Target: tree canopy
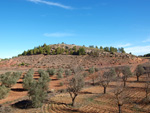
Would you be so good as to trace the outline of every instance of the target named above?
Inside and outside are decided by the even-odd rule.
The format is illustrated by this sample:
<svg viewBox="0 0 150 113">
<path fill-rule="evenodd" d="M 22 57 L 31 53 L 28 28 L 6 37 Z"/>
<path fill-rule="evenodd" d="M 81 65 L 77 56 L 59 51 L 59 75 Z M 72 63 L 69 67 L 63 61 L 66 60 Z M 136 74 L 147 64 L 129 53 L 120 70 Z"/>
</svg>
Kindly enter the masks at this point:
<svg viewBox="0 0 150 113">
<path fill-rule="evenodd" d="M 47 55 L 56 55 L 60 54 L 73 55 L 84 55 L 88 54 L 86 52 L 87 47 L 89 49 L 95 50 L 93 49 L 97 50 L 109 52 L 112 52 L 125 53 L 125 52 L 124 48 L 120 47 L 122 48 L 117 48 L 110 46 L 112 47 L 102 47 L 101 45 L 99 49 L 98 46 L 96 46 L 94 47 L 93 45 L 88 47 L 83 46 L 76 48 L 78 47 L 74 46 L 71 48 L 67 47 L 67 46 L 64 48 L 59 47 L 55 48 L 54 48 L 49 45 L 44 44 L 44 45 L 36 47 L 33 48 L 35 49 L 30 49 L 26 51 L 25 51 L 21 54 L 17 56 L 23 55 L 21 56 L 30 55 L 36 55 L 40 54 Z"/>
</svg>

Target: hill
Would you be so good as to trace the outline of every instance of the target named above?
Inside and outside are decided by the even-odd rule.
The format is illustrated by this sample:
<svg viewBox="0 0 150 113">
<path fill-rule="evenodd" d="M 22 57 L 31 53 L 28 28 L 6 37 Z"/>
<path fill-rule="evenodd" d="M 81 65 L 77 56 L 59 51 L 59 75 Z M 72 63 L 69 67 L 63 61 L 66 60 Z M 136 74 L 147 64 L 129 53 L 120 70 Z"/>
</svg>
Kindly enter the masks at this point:
<svg viewBox="0 0 150 113">
<path fill-rule="evenodd" d="M 55 51 L 56 54 L 58 52 L 58 48 L 60 50 L 65 50 L 64 52 L 58 54 L 50 55 L 52 54 L 47 55 L 47 54 L 25 55 L 23 55 L 23 54 L 17 57 L 11 58 L 13 59 L 4 60 L 0 62 L 0 69 L 4 71 L 5 69 L 10 70 L 26 70 L 32 68 L 36 69 L 43 68 L 43 69 L 50 68 L 60 68 L 58 67 L 67 68 L 71 68 L 76 65 L 79 65 L 85 67 L 83 68 L 88 68 L 93 66 L 96 67 L 101 68 L 99 67 L 115 66 L 126 65 L 130 64 L 134 64 L 139 63 L 144 61 L 142 59 L 130 54 L 119 52 L 116 48 L 112 47 L 108 48 L 109 47 L 102 48 L 100 49 L 92 47 L 88 47 L 72 45 L 62 44 L 56 44 L 52 45 L 45 45 L 35 48 L 31 50 L 28 50 L 28 52 L 31 51 L 38 50 L 38 48 L 42 48 L 43 53 L 45 50 L 45 48 L 52 48 L 48 50 L 50 50 L 50 54 L 52 52 Z M 66 54 L 66 52 L 67 49 L 68 50 L 69 54 L 71 50 L 73 54 L 72 55 Z M 81 52 L 83 54 L 74 54 L 76 53 L 80 53 L 80 48 L 81 48 L 85 49 Z M 108 49 L 110 51 L 105 51 Z"/>
</svg>

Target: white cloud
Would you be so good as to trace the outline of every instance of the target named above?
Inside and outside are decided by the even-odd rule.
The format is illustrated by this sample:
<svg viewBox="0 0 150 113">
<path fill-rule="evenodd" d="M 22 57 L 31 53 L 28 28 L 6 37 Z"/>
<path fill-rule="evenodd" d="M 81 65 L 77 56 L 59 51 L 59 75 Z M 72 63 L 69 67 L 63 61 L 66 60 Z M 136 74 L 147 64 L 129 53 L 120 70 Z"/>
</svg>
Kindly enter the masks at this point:
<svg viewBox="0 0 150 113">
<path fill-rule="evenodd" d="M 127 53 L 131 52 L 132 54 L 139 55 L 143 55 L 149 53 L 150 53 L 150 46 L 137 46 L 133 47 L 125 48 L 125 50 Z"/>
<path fill-rule="evenodd" d="M 45 33 L 44 36 L 49 37 L 63 37 L 74 36 L 74 34 L 66 33 Z"/>
<path fill-rule="evenodd" d="M 150 42 L 150 38 L 147 39 L 142 41 L 143 43 Z"/>
<path fill-rule="evenodd" d="M 129 43 L 125 43 L 127 44 L 123 44 L 116 46 L 119 47 L 127 47 L 132 45 Z"/>
<path fill-rule="evenodd" d="M 42 3 L 47 5 L 60 7 L 66 9 L 74 9 L 70 6 L 67 6 L 59 3 L 53 2 L 42 0 L 26 0 L 28 1 L 36 3 Z"/>
</svg>

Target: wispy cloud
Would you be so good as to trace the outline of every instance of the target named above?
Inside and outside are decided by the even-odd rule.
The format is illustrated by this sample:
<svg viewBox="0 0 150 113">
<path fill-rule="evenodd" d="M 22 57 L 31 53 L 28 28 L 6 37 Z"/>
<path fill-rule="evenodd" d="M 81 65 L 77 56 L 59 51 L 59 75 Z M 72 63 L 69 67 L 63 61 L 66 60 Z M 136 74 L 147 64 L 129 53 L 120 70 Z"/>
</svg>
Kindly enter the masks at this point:
<svg viewBox="0 0 150 113">
<path fill-rule="evenodd" d="M 143 43 L 150 42 L 150 38 L 147 39 L 142 41 Z"/>
<path fill-rule="evenodd" d="M 150 53 L 150 46 L 135 46 L 133 47 L 125 48 L 125 50 L 128 54 L 130 52 L 136 55 L 143 55 L 149 53 Z"/>
<path fill-rule="evenodd" d="M 42 0 L 26 0 L 28 1 L 36 3 L 42 3 L 47 5 L 60 7 L 66 9 L 74 9 L 70 6 L 67 6 L 59 3 L 53 2 Z"/>
<path fill-rule="evenodd" d="M 45 33 L 44 36 L 49 37 L 63 37 L 74 36 L 74 34 L 68 33 Z"/>
<path fill-rule="evenodd" d="M 121 44 L 116 47 L 127 47 L 133 45 L 129 43 L 125 43 L 127 44 Z"/>
</svg>

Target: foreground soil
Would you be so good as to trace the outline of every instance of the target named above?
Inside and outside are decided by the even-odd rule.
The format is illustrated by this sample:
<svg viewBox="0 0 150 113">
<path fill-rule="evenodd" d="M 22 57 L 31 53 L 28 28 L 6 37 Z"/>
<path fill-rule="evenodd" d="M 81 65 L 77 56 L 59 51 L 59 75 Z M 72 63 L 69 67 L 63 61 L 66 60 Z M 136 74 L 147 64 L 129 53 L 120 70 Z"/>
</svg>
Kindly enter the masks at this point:
<svg viewBox="0 0 150 113">
<path fill-rule="evenodd" d="M 116 99 L 114 93 L 113 93 L 116 86 L 116 82 L 111 82 L 108 88 L 107 89 L 107 94 L 103 94 L 103 87 L 97 85 L 84 88 L 80 93 L 76 100 L 75 107 L 71 107 L 70 105 L 71 101 L 70 95 L 67 93 L 61 93 L 51 97 L 52 98 L 48 98 L 48 99 L 41 108 L 36 108 L 22 109 L 14 107 L 12 109 L 13 111 L 11 112 L 16 113 L 29 113 L 27 112 L 34 113 L 114 113 L 118 112 L 118 109 Z M 122 107 L 122 112 L 125 113 L 148 113 L 150 110 L 150 103 L 146 104 L 144 101 L 145 93 L 144 87 L 145 79 L 145 75 L 144 75 L 140 78 L 140 82 L 136 82 L 136 77 L 134 76 L 128 79 L 127 86 L 124 92 L 125 97 L 123 106 Z M 11 105 L 18 102 L 20 102 L 23 100 L 28 98 L 22 98 L 22 100 L 20 98 L 20 100 L 9 103 L 9 105 Z"/>
</svg>

